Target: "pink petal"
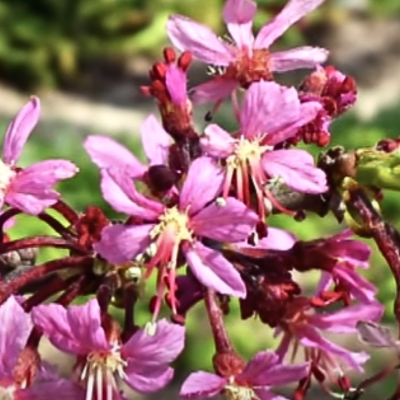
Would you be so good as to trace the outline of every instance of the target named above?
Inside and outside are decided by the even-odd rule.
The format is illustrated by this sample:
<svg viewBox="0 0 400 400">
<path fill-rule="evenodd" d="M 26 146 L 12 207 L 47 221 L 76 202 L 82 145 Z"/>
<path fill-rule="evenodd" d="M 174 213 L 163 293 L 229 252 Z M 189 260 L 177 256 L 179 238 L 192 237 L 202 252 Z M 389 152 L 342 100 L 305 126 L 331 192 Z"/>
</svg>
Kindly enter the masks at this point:
<svg viewBox="0 0 400 400">
<path fill-rule="evenodd" d="M 29 136 L 39 120 L 41 109 L 39 98 L 32 96 L 30 99 L 17 114 L 13 121 L 9 125 L 5 136 L 3 148 L 2 159 L 4 163 L 11 165 L 15 164 L 19 159 L 22 149 L 26 142 Z"/>
<path fill-rule="evenodd" d="M 303 334 L 300 339 L 300 343 L 304 346 L 308 347 L 321 349 L 322 351 L 330 353 L 339 357 L 350 367 L 356 371 L 363 372 L 363 368 L 360 366 L 363 364 L 369 359 L 369 355 L 363 352 L 358 353 L 352 352 L 342 347 L 337 345 L 321 336 L 318 332 L 308 327 L 303 329 L 302 334 Z"/>
<path fill-rule="evenodd" d="M 195 58 L 208 64 L 223 66 L 228 66 L 234 59 L 234 51 L 226 44 L 217 37 L 208 27 L 203 25 L 183 16 L 175 15 L 170 17 L 167 23 L 167 33 L 173 45 L 182 51 L 190 51 Z"/>
<path fill-rule="evenodd" d="M 326 176 L 324 172 L 318 168 L 314 166 L 314 162 L 312 156 L 304 150 L 289 149 L 287 150 L 277 150 L 264 153 L 262 160 L 262 164 L 265 171 L 269 177 L 280 177 L 287 186 L 300 192 L 311 193 L 322 193 L 327 190 L 326 181 Z"/>
<path fill-rule="evenodd" d="M 186 259 L 190 267 L 192 272 L 199 281 L 203 285 L 220 293 L 237 297 L 244 298 L 246 294 L 246 288 L 239 273 L 230 262 L 229 262 L 219 253 L 204 246 L 198 242 L 189 250 L 185 252 Z"/>
<path fill-rule="evenodd" d="M 247 365 L 245 369 L 238 377 L 240 379 L 242 378 L 252 383 L 252 386 L 280 386 L 295 381 L 297 381 L 306 376 L 309 370 L 309 364 L 305 363 L 297 365 L 284 365 L 279 362 L 279 358 L 273 351 L 264 351 L 257 353 Z"/>
<path fill-rule="evenodd" d="M 132 369 L 136 366 L 140 367 L 144 365 L 151 366 L 166 365 L 174 361 L 184 348 L 185 330 L 183 326 L 169 322 L 164 319 L 157 322 L 154 335 L 149 335 L 144 328 L 136 332 L 123 346 L 122 351 L 124 359 L 127 359 L 132 362 Z"/>
<path fill-rule="evenodd" d="M 255 388 L 254 391 L 255 394 L 259 400 L 289 400 L 285 397 L 283 397 L 275 394 L 271 392 L 267 389 L 261 388 Z"/>
<path fill-rule="evenodd" d="M 235 146 L 236 140 L 227 132 L 214 123 L 205 127 L 204 134 L 200 140 L 201 147 L 205 155 L 219 159 L 222 158 L 226 158 L 234 153 Z"/>
<path fill-rule="evenodd" d="M 84 400 L 86 396 L 84 389 L 77 384 L 70 380 L 60 378 L 56 380 L 35 383 L 25 389 L 17 389 L 14 398 L 20 400 L 42 400 L 47 399 L 68 400 Z"/>
<path fill-rule="evenodd" d="M 73 177 L 79 170 L 72 162 L 65 160 L 58 160 L 48 160 L 36 163 L 24 169 L 18 173 L 16 181 L 12 185 L 15 190 L 28 191 L 31 186 L 33 190 L 42 188 L 47 186 L 51 187 L 59 181 Z"/>
<path fill-rule="evenodd" d="M 197 372 L 191 373 L 187 379 L 184 382 L 181 388 L 179 395 L 184 398 L 192 399 L 201 398 L 207 398 L 215 396 L 219 394 L 223 390 L 227 383 L 227 380 L 214 374 L 201 371 Z"/>
<path fill-rule="evenodd" d="M 186 106 L 188 101 L 187 92 L 187 80 L 186 73 L 180 68 L 175 64 L 170 63 L 167 67 L 166 75 L 165 78 L 166 82 L 166 86 L 172 101 L 175 105 Z"/>
<path fill-rule="evenodd" d="M 137 191 L 129 175 L 124 170 L 112 169 L 101 171 L 102 178 L 101 183 L 102 193 L 105 200 L 117 211 L 146 220 L 152 221 L 157 220 L 160 214 L 164 211 L 164 207 L 161 203 L 148 199 Z"/>
<path fill-rule="evenodd" d="M 290 0 L 279 14 L 271 21 L 264 26 L 257 35 L 254 46 L 256 48 L 267 48 L 278 38 L 292 25 L 304 16 L 312 11 L 320 5 L 325 0 Z"/>
<path fill-rule="evenodd" d="M 105 168 L 116 167 L 127 170 L 130 177 L 135 178 L 140 178 L 145 173 L 147 169 L 128 149 L 111 138 L 106 136 L 92 135 L 86 139 L 83 146 L 88 153 L 93 162 L 100 168 Z"/>
<path fill-rule="evenodd" d="M 290 120 L 286 117 L 282 122 L 280 128 L 271 134 L 267 136 L 266 144 L 271 145 L 275 145 L 284 141 L 292 137 L 297 134 L 299 128 L 315 119 L 318 113 L 321 111 L 322 107 L 320 103 L 315 101 L 311 101 L 306 103 L 300 104 L 298 108 L 298 114 L 294 118 Z M 271 132 L 267 128 L 266 132 Z"/>
<path fill-rule="evenodd" d="M 236 80 L 223 77 L 216 75 L 218 76 L 213 77 L 211 81 L 195 86 L 192 90 L 193 93 L 192 98 L 194 104 L 200 104 L 210 102 L 216 102 L 225 98 L 231 95 L 234 90 L 238 87 L 238 83 Z"/>
<path fill-rule="evenodd" d="M 150 231 L 154 228 L 155 224 L 150 224 L 130 226 L 121 224 L 117 224 L 104 228 L 101 234 L 101 240 L 94 244 L 94 250 L 109 262 L 113 264 L 118 264 L 133 260 L 136 256 L 144 251 L 151 244 Z"/>
<path fill-rule="evenodd" d="M 227 198 L 222 205 L 218 205 L 214 202 L 205 208 L 201 210 L 198 214 L 191 218 L 190 225 L 196 235 L 203 236 L 213 239 L 228 242 L 235 242 L 245 240 L 254 228 L 259 220 L 259 216 L 240 201 L 234 198 Z"/>
<path fill-rule="evenodd" d="M 17 300 L 14 296 L 10 296 L 0 307 L 0 376 L 5 377 L 10 375 L 14 369 L 18 358 L 25 345 L 33 327 L 33 324 L 29 315 L 23 309 Z"/>
<path fill-rule="evenodd" d="M 270 70 L 276 72 L 282 72 L 305 68 L 313 68 L 318 65 L 323 63 L 327 60 L 329 53 L 326 49 L 306 46 L 287 50 L 287 51 L 271 53 L 270 60 Z"/>
<path fill-rule="evenodd" d="M 58 181 L 71 177 L 76 174 L 78 170 L 76 166 L 69 161 L 61 160 L 48 160 L 33 165 L 17 173 L 9 187 L 5 199 L 6 203 L 23 211 L 29 214 L 36 215 L 40 213 L 46 208 L 54 204 L 58 200 L 59 194 L 52 188 Z"/>
<path fill-rule="evenodd" d="M 310 317 L 310 323 L 319 328 L 326 331 L 332 332 L 349 333 L 353 333 L 357 331 L 356 326 L 357 322 L 361 320 L 379 321 L 384 313 L 384 307 L 378 303 L 373 304 L 359 304 L 347 307 L 339 311 L 327 314 L 317 314 Z"/>
<path fill-rule="evenodd" d="M 277 228 L 272 227 L 268 227 L 268 233 L 267 237 L 263 238 L 264 239 L 259 240 L 256 246 L 257 248 L 279 250 L 288 250 L 292 248 L 296 241 L 296 237 L 293 233 Z"/>
<path fill-rule="evenodd" d="M 88 355 L 91 351 L 98 350 L 109 350 L 111 347 L 106 338 L 105 333 L 101 325 L 101 314 L 99 305 L 96 299 L 91 299 L 85 305 L 71 306 L 67 309 L 61 305 L 53 303 L 46 305 L 40 305 L 33 308 L 32 313 L 32 317 L 35 324 L 39 327 L 54 346 L 63 351 L 77 355 Z"/>
<path fill-rule="evenodd" d="M 249 139 L 260 136 L 260 134 L 267 133 L 268 137 L 278 131 L 297 120 L 299 116 L 300 101 L 297 92 L 295 88 L 288 88 L 280 85 L 275 82 L 260 81 L 252 84 L 246 92 L 244 102 L 240 115 L 241 134 L 245 135 Z"/>
<path fill-rule="evenodd" d="M 152 393 L 160 390 L 164 388 L 169 384 L 172 379 L 174 374 L 174 370 L 167 366 L 157 367 L 151 366 L 153 367 L 142 368 L 139 373 L 135 371 L 135 366 L 129 361 L 125 371 L 126 377 L 124 380 L 126 384 L 136 391 L 143 393 Z"/>
<path fill-rule="evenodd" d="M 153 114 L 150 114 L 143 123 L 141 127 L 141 136 L 143 148 L 149 163 L 151 165 L 165 164 L 167 162 L 169 145 L 171 145 L 171 139 L 167 132 L 166 132 Z"/>
<path fill-rule="evenodd" d="M 239 48 L 247 47 L 250 50 L 253 46 L 254 37 L 252 33 L 252 28 L 253 18 L 255 17 L 257 6 L 255 2 L 248 0 L 227 0 L 223 9 L 223 18 L 232 37 Z"/>
<path fill-rule="evenodd" d="M 208 157 L 200 157 L 192 162 L 180 193 L 180 199 L 179 206 L 180 210 L 185 210 L 189 207 L 189 214 L 192 215 L 199 211 L 208 203 L 216 198 L 221 193 L 224 176 L 224 172 L 222 167 L 218 166 L 215 161 Z"/>
</svg>

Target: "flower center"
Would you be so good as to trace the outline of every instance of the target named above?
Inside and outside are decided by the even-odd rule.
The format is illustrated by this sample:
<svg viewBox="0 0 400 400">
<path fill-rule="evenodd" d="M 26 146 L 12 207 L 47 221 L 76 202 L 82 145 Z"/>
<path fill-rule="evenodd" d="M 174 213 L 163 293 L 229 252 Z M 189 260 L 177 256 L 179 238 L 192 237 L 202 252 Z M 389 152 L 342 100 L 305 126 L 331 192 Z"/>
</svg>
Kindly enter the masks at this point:
<svg viewBox="0 0 400 400">
<path fill-rule="evenodd" d="M 269 146 L 263 146 L 260 144 L 262 137 L 258 138 L 254 140 L 250 140 L 242 137 L 237 142 L 234 154 L 227 159 L 227 163 L 234 163 L 239 166 L 246 162 L 253 163 L 261 160 L 262 153 L 272 148 Z"/>
<path fill-rule="evenodd" d="M 235 382 L 234 377 L 229 378 L 229 384 L 226 385 L 224 389 L 224 395 L 225 399 L 230 400 L 258 400 L 259 398 L 251 387 L 246 387 L 237 385 Z"/>
<path fill-rule="evenodd" d="M 10 183 L 17 173 L 8 165 L 3 162 L 0 159 L 0 199 L 2 200 L 4 197 L 6 191 L 10 184 Z"/>
<path fill-rule="evenodd" d="M 86 395 L 87 400 L 94 398 L 108 400 L 112 400 L 115 393 L 118 393 L 118 389 L 116 381 L 116 376 L 123 380 L 125 377 L 124 368 L 127 364 L 122 358 L 120 352 L 120 345 L 116 342 L 110 351 L 98 351 L 90 353 L 87 357 L 86 364 L 81 375 L 81 379 L 86 381 L 87 384 Z M 96 391 L 97 397 L 93 396 L 95 391 Z"/>
<path fill-rule="evenodd" d="M 159 217 L 159 224 L 153 228 L 153 229 L 150 233 L 150 237 L 153 239 L 166 232 L 173 233 L 175 237 L 175 242 L 178 243 L 184 240 L 192 240 L 192 232 L 188 228 L 189 222 L 189 218 L 187 214 L 179 211 L 177 207 L 172 207 L 174 208 L 167 209 L 162 216 Z"/>
</svg>

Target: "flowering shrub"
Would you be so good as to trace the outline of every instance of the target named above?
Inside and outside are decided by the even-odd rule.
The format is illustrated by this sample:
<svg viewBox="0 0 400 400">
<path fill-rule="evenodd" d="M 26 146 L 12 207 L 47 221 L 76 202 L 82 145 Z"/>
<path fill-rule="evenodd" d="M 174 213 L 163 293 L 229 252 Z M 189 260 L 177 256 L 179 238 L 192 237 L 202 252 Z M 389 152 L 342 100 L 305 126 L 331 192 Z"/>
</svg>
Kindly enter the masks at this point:
<svg viewBox="0 0 400 400">
<path fill-rule="evenodd" d="M 181 16 L 170 16 L 166 31 L 173 44 L 182 52 L 179 57 L 171 47 L 164 50 L 164 60 L 155 64 L 150 72 L 150 85 L 142 88 L 143 94 L 155 97 L 162 121 L 151 115 L 144 121 L 141 134 L 148 164 L 141 163 L 127 148 L 105 136 L 89 136 L 83 146 L 100 170 L 103 199 L 126 217 L 121 221 L 110 221 L 98 207 L 90 205 L 81 214 L 66 204 L 53 185 L 79 172 L 69 160 L 47 160 L 22 169 L 17 166 L 18 158 L 40 115 L 40 100 L 33 96 L 17 115 L 6 132 L 1 165 L 2 179 L 0 317 L 0 398 L 15 399 L 89 399 L 108 400 L 126 398 L 121 382 L 139 393 L 152 393 L 169 385 L 174 371 L 170 365 L 185 348 L 185 317 L 199 301 L 205 308 L 216 349 L 208 371 L 193 371 L 180 386 L 181 398 L 205 398 L 220 394 L 232 400 L 283 399 L 274 389 L 292 381 L 296 384 L 292 399 L 304 400 L 313 381 L 334 398 L 358 399 L 365 389 L 398 369 L 398 341 L 379 323 L 385 308 L 376 300 L 377 287 L 362 276 L 358 270 L 369 266 L 370 247 L 354 238 L 354 234 L 374 239 L 400 287 L 400 234 L 381 217 L 379 206 L 383 199 L 382 189 L 398 189 L 399 141 L 384 139 L 374 147 L 350 151 L 337 147 L 326 150 L 316 162 L 306 150 L 295 148 L 300 142 L 326 147 L 330 144 L 329 124 L 357 101 L 355 80 L 330 66 L 322 66 L 329 54 L 325 49 L 302 47 L 278 53 L 269 52 L 270 45 L 300 18 L 317 7 L 324 0 L 290 0 L 280 13 L 254 36 L 251 29 L 257 6 L 252 0 L 227 0 L 222 14 L 232 41 L 218 39 L 208 28 Z M 281 340 L 276 348 L 262 350 L 246 361 L 236 351 L 223 322 L 232 301 L 239 301 L 242 319 L 255 318 Z M 305 242 L 270 225 L 271 214 L 286 214 L 301 222 L 312 211 L 322 217 L 332 212 L 340 223 L 345 220 L 349 227 L 333 236 Z M 327 337 L 326 332 L 356 334 L 371 347 L 396 348 L 393 361 L 372 377 L 362 375 L 370 354 L 349 349 Z M 32 215 L 48 224 L 57 234 L 11 240 L 6 231 L 15 216 L 21 213 Z M 76 357 L 70 376 L 60 377 L 55 363 L 38 352 L 41 337 L 46 337 L 58 349 Z M 186 75 L 193 57 L 212 66 L 210 80 L 188 91 Z M 232 98 L 232 114 L 237 120 L 237 131 L 229 132 L 211 120 L 225 99 Z M 297 88 L 281 86 L 273 74 L 299 68 L 311 68 L 310 74 Z M 147 324 L 138 327 L 134 309 L 143 299 L 143 288 L 153 274 L 155 286 L 145 288 L 152 293 Z M 35 266 L 35 253 L 42 247 L 66 248 L 69 255 Z M 196 103 L 212 102 L 204 132 L 197 132 L 192 121 Z M 308 293 L 296 277 L 308 271 L 319 271 L 320 278 L 312 293 Z M 123 309 L 124 319 L 120 324 L 109 311 L 112 304 Z M 352 383 L 349 370 L 361 374 L 358 385 Z M 394 315 L 400 323 L 399 296 L 395 299 Z M 158 317 L 162 309 L 170 310 L 169 320 Z M 400 399 L 400 386 L 390 399 Z M 80 305 L 71 304 L 81 297 Z"/>
</svg>

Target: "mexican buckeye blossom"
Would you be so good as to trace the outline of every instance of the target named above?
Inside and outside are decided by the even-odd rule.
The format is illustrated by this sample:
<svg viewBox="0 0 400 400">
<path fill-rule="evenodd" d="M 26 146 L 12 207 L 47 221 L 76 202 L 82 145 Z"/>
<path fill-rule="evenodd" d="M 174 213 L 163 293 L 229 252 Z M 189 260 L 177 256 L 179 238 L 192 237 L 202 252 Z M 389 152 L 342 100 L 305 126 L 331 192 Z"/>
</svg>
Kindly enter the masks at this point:
<svg viewBox="0 0 400 400">
<path fill-rule="evenodd" d="M 212 124 L 206 127 L 201 143 L 204 152 L 208 155 L 222 161 L 225 166 L 225 179 L 223 191 L 224 198 L 230 193 L 232 182 L 235 186 L 236 196 L 246 204 L 251 204 L 251 197 L 254 191 L 257 200 L 259 216 L 264 220 L 266 212 L 264 204 L 264 197 L 272 199 L 268 191 L 268 184 L 277 178 L 293 190 L 309 193 L 324 193 L 327 189 L 325 172 L 315 167 L 313 158 L 307 151 L 298 149 L 286 149 L 274 150 L 274 146 L 297 134 L 298 128 L 314 118 L 321 108 L 320 104 L 314 102 L 300 103 L 297 92 L 294 88 L 283 87 L 274 82 L 261 81 L 252 84 L 246 92 L 243 104 L 240 111 L 239 120 L 240 125 L 238 134 L 232 135 L 228 133 L 216 124 Z"/>
<path fill-rule="evenodd" d="M 38 354 L 26 346 L 28 338 L 32 331 L 33 325 L 30 315 L 25 312 L 15 297 L 11 296 L 7 301 L 0 306 L 0 398 L 3 400 L 30 400 L 49 399 L 56 398 L 62 400 L 76 399 L 77 400 L 84 400 L 83 393 L 77 385 L 70 381 L 58 377 L 49 365 L 41 364 Z"/>
<path fill-rule="evenodd" d="M 85 305 L 71 306 L 67 309 L 58 304 L 42 305 L 35 307 L 32 311 L 34 322 L 55 347 L 65 352 L 77 356 L 76 368 L 79 376 L 79 380 L 86 388 L 86 398 L 90 400 L 94 398 L 106 400 L 120 399 L 118 380 L 123 380 L 128 386 L 137 391 L 147 393 L 157 391 L 165 387 L 173 377 L 173 369 L 168 365 L 183 351 L 185 327 L 162 320 L 150 329 L 141 329 L 135 332 L 125 344 L 121 342 L 118 328 L 113 320 L 102 317 L 99 305 L 96 299 L 91 299 Z"/>
<path fill-rule="evenodd" d="M 232 38 L 232 43 L 221 40 L 207 27 L 180 15 L 171 16 L 167 25 L 167 34 L 174 45 L 181 51 L 189 51 L 194 58 L 216 67 L 216 71 L 223 68 L 222 74 L 216 75 L 213 80 L 195 87 L 193 101 L 198 102 L 217 101 L 228 96 L 238 87 L 248 88 L 251 83 L 260 80 L 272 80 L 272 73 L 304 68 L 312 68 L 324 62 L 327 58 L 328 54 L 327 50 L 308 46 L 295 48 L 287 51 L 271 53 L 269 48 L 288 28 L 305 15 L 320 5 L 325 0 L 291 0 L 275 18 L 263 27 L 255 38 L 252 32 L 252 22 L 257 10 L 256 2 L 248 0 L 227 0 L 223 10 L 223 19 Z"/>
<path fill-rule="evenodd" d="M 3 146 L 2 156 L 0 162 L 0 205 L 6 204 L 21 210 L 29 214 L 39 214 L 46 208 L 54 204 L 58 200 L 59 195 L 52 187 L 60 180 L 70 178 L 78 172 L 77 167 L 69 161 L 63 160 L 48 160 L 37 163 L 23 169 L 16 166 L 25 143 L 38 121 L 40 113 L 40 100 L 36 97 L 31 97 L 30 101 L 21 109 L 9 126 L 6 133 Z"/>
<path fill-rule="evenodd" d="M 184 382 L 180 392 L 181 397 L 189 399 L 206 398 L 212 397 L 218 394 L 223 393 L 226 399 L 237 400 L 250 400 L 254 399 L 265 400 L 286 400 L 285 397 L 279 396 L 270 391 L 271 387 L 282 385 L 299 380 L 306 376 L 309 369 L 309 364 L 305 363 L 298 365 L 289 366 L 281 364 L 278 357 L 274 352 L 268 351 L 263 351 L 258 353 L 244 366 L 240 372 L 233 376 L 225 377 L 210 373 L 201 371 L 193 373 Z"/>
<path fill-rule="evenodd" d="M 107 192 L 105 197 L 116 210 L 145 221 L 141 224 L 129 225 L 118 224 L 107 228 L 103 231 L 101 241 L 94 246 L 97 252 L 110 262 L 116 264 L 128 261 L 147 251 L 152 243 L 156 248 L 155 253 L 146 265 L 149 274 L 153 268 L 158 267 L 159 275 L 159 286 L 166 277 L 172 289 L 174 287 L 176 268 L 182 265 L 182 254 L 195 277 L 204 285 L 223 294 L 245 297 L 245 286 L 238 271 L 218 252 L 202 244 L 198 237 L 204 237 L 224 242 L 238 242 L 246 239 L 257 223 L 258 217 L 241 202 L 233 198 L 228 198 L 222 203 L 215 200 L 221 191 L 224 177 L 223 170 L 209 157 L 201 157 L 192 162 L 179 194 L 179 199 L 175 205 L 167 205 L 139 194 L 134 187 L 131 180 L 120 170 L 111 170 L 103 174 L 103 189 Z M 157 290 L 162 294 L 163 289 L 160 285 Z M 174 300 L 171 305 L 174 309 Z"/>
</svg>

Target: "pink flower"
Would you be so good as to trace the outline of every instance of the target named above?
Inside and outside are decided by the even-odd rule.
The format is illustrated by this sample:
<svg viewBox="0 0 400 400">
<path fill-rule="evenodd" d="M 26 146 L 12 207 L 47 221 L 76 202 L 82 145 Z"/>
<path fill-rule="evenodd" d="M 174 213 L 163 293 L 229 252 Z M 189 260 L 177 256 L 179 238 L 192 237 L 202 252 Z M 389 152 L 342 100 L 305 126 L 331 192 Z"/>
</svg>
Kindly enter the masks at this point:
<svg viewBox="0 0 400 400">
<path fill-rule="evenodd" d="M 85 398 L 79 387 L 72 382 L 59 377 L 53 372 L 49 374 L 50 368 L 45 365 L 40 365 L 40 359 L 32 359 L 32 353 L 28 352 L 24 354 L 24 350 L 33 327 L 30 315 L 25 312 L 15 297 L 11 296 L 7 301 L 0 306 L 0 394 L 6 398 L 18 400 L 37 400 L 45 398 L 52 398 L 57 395 L 57 399 L 64 400 L 75 399 L 80 400 Z M 16 371 L 18 375 L 17 380 L 15 376 Z"/>
<path fill-rule="evenodd" d="M 116 379 L 118 377 L 133 389 L 144 393 L 148 393 L 159 390 L 166 386 L 173 377 L 173 369 L 168 366 L 180 353 L 184 346 L 184 327 L 161 320 L 149 330 L 141 329 L 134 333 L 126 343 L 122 344 L 117 332 L 103 329 L 100 308 L 96 299 L 92 299 L 84 305 L 72 306 L 67 309 L 58 304 L 40 305 L 31 310 L 34 322 L 57 348 L 67 353 L 76 355 L 81 373 L 80 378 L 85 383 L 87 391 L 87 398 L 91 399 L 95 392 L 100 399 L 111 400 L 118 391 Z"/>
<path fill-rule="evenodd" d="M 234 376 L 228 377 L 222 377 L 214 374 L 201 371 L 193 373 L 184 382 L 180 392 L 181 397 L 190 399 L 205 398 L 212 397 L 224 392 L 227 398 L 238 399 L 284 400 L 285 398 L 274 394 L 270 391 L 271 387 L 278 386 L 291 382 L 299 380 L 306 376 L 309 368 L 309 363 L 291 366 L 282 365 L 277 355 L 270 351 L 263 351 L 256 354 L 247 364 L 241 372 Z"/>
<path fill-rule="evenodd" d="M 111 263 L 125 262 L 148 250 L 151 243 L 155 244 L 156 250 L 148 264 L 148 268 L 159 267 L 160 277 L 167 276 L 173 288 L 179 255 L 183 254 L 193 274 L 204 285 L 224 294 L 242 297 L 245 295 L 245 287 L 238 271 L 218 252 L 202 244 L 197 238 L 204 237 L 226 242 L 237 242 L 245 239 L 257 223 L 257 216 L 242 203 L 234 198 L 228 198 L 221 204 L 215 201 L 221 190 L 223 179 L 223 170 L 208 157 L 200 157 L 192 163 L 181 190 L 178 204 L 167 206 L 157 201 L 151 200 L 139 194 L 132 185 L 129 179 L 120 171 L 111 170 L 103 175 L 103 185 L 106 199 L 116 210 L 146 221 L 139 225 L 116 225 L 107 228 L 103 231 L 101 241 L 94 246 L 96 250 Z M 163 280 L 159 279 L 161 285 Z"/>
<path fill-rule="evenodd" d="M 240 114 L 240 128 L 237 136 L 232 136 L 217 125 L 213 124 L 206 127 L 204 136 L 201 141 L 204 152 L 212 157 L 224 160 L 226 174 L 223 195 L 227 196 L 231 189 L 232 182 L 236 181 L 236 188 L 237 198 L 250 205 L 251 194 L 254 189 L 258 201 L 259 213 L 263 221 L 266 212 L 264 198 L 271 198 L 267 186 L 278 179 L 294 190 L 309 193 L 321 193 L 327 190 L 325 172 L 315 167 L 313 158 L 306 150 L 291 149 L 274 150 L 274 146 L 282 142 L 296 134 L 298 128 L 314 118 L 321 107 L 318 103 L 312 102 L 301 104 L 295 89 L 281 86 L 274 82 L 261 81 L 252 84 L 245 94 L 244 102 Z"/>
<path fill-rule="evenodd" d="M 301 47 L 282 52 L 271 53 L 269 48 L 288 28 L 305 15 L 320 5 L 325 0 L 291 0 L 274 19 L 262 27 L 258 35 L 254 37 L 252 31 L 252 22 L 256 14 L 257 6 L 255 2 L 248 0 L 227 0 L 223 10 L 223 17 L 232 38 L 232 44 L 220 39 L 207 27 L 183 16 L 175 15 L 170 17 L 167 26 L 167 32 L 172 43 L 181 51 L 190 51 L 194 58 L 217 67 L 217 69 L 225 68 L 224 72 L 210 81 L 195 88 L 194 101 L 199 102 L 215 101 L 225 98 L 239 85 L 247 89 L 251 83 L 262 79 L 267 80 L 272 80 L 272 72 L 282 72 L 295 69 L 313 67 L 324 62 L 329 54 L 325 49 L 310 47 Z"/>
<path fill-rule="evenodd" d="M 361 373 L 363 370 L 361 366 L 370 357 L 364 353 L 358 353 L 352 352 L 338 345 L 323 337 L 320 331 L 334 332 L 339 333 L 357 333 L 357 322 L 363 320 L 378 321 L 382 316 L 384 307 L 377 303 L 368 305 L 358 305 L 350 306 L 336 312 L 315 314 L 312 309 L 308 300 L 300 297 L 292 302 L 282 319 L 276 334 L 283 333 L 283 336 L 277 352 L 282 360 L 287 353 L 291 342 L 293 345 L 294 352 L 296 352 L 300 344 L 306 348 L 305 354 L 308 361 L 314 361 L 318 367 L 320 371 L 325 371 L 330 375 L 330 371 L 334 370 L 339 372 L 342 371 L 339 360 L 346 366 Z"/>
<path fill-rule="evenodd" d="M 36 97 L 31 97 L 30 101 L 21 109 L 9 126 L 6 133 L 3 146 L 2 159 L 0 162 L 1 177 L 0 188 L 0 203 L 1 207 L 5 203 L 10 206 L 19 209 L 28 214 L 39 214 L 46 208 L 57 202 L 59 195 L 53 188 L 57 181 L 69 178 L 76 174 L 78 170 L 76 166 L 70 162 L 65 160 L 48 160 L 37 163 L 23 169 L 16 166 L 23 148 L 28 138 L 38 121 L 40 113 L 40 100 Z"/>
</svg>

